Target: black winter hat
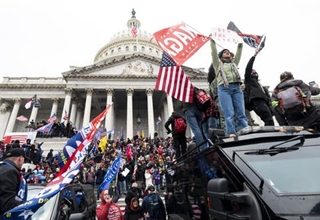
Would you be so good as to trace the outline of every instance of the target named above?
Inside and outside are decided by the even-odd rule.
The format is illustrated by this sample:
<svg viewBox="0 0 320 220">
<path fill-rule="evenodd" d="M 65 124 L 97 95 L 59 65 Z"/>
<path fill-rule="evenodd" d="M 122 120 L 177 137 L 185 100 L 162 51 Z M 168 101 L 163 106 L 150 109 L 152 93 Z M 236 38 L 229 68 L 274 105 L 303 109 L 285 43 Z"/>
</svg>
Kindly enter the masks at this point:
<svg viewBox="0 0 320 220">
<path fill-rule="evenodd" d="M 222 49 L 224 50 L 221 50 L 218 54 L 219 59 L 221 59 L 222 55 L 224 52 L 224 51 L 228 51 L 231 52 L 227 49 Z"/>
<path fill-rule="evenodd" d="M 11 157 L 17 157 L 22 156 L 27 159 L 29 159 L 26 155 L 25 151 L 23 150 L 25 149 L 19 148 L 14 148 L 12 149 L 7 153 L 6 158 Z"/>
</svg>

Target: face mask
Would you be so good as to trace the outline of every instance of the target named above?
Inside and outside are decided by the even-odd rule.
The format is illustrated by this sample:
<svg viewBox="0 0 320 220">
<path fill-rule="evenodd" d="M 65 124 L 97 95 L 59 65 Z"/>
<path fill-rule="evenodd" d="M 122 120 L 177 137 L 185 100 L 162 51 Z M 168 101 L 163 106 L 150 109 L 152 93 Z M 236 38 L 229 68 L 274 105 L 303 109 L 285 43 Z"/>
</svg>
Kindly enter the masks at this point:
<svg viewBox="0 0 320 220">
<path fill-rule="evenodd" d="M 251 75 L 252 78 L 256 78 L 257 79 L 258 78 L 258 74 L 256 73 L 252 74 Z"/>
</svg>

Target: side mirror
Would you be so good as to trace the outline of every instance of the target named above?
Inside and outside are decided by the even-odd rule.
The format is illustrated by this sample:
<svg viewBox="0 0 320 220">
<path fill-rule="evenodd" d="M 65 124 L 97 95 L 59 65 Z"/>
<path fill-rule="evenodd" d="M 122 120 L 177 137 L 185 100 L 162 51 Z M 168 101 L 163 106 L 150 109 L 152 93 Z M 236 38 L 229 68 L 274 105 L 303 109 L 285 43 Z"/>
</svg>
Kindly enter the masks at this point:
<svg viewBox="0 0 320 220">
<path fill-rule="evenodd" d="M 262 220 L 262 215 L 259 202 L 254 194 L 251 190 L 246 183 L 243 183 L 243 191 L 233 192 L 229 192 L 228 187 L 228 183 L 227 179 L 223 178 L 218 178 L 216 179 L 211 179 L 208 183 L 207 187 L 207 191 L 209 202 L 209 211 L 211 215 L 215 218 L 220 219 L 249 219 Z M 236 209 L 233 207 L 237 207 Z"/>
<path fill-rule="evenodd" d="M 81 213 L 72 213 L 69 218 L 69 220 L 86 220 L 86 218 L 85 214 Z"/>
</svg>

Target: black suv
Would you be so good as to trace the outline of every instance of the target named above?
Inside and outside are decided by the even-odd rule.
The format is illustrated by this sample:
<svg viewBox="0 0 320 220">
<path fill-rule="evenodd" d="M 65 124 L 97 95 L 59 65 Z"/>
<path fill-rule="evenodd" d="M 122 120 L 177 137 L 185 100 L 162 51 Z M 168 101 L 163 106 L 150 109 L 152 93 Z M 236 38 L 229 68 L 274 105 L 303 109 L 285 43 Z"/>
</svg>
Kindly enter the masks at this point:
<svg viewBox="0 0 320 220">
<path fill-rule="evenodd" d="M 194 174 L 202 177 L 202 186 L 207 188 L 203 201 L 206 205 L 207 216 L 211 219 L 246 220 L 281 220 L 285 219 L 294 220 L 303 220 L 320 219 L 320 178 L 319 174 L 320 162 L 320 133 L 303 130 L 302 127 L 289 127 L 250 127 L 241 131 L 237 137 L 220 139 L 218 135 L 211 139 L 212 146 L 199 153 L 195 153 L 183 160 L 176 163 L 172 168 L 178 171 L 187 168 L 200 170 L 202 175 Z"/>
<path fill-rule="evenodd" d="M 95 194 L 92 186 L 84 184 L 69 184 L 61 191 L 51 198 L 32 215 L 31 219 L 34 220 L 46 219 L 47 220 L 66 220 L 64 219 L 73 220 L 95 220 L 96 214 L 96 207 L 97 207 Z"/>
</svg>

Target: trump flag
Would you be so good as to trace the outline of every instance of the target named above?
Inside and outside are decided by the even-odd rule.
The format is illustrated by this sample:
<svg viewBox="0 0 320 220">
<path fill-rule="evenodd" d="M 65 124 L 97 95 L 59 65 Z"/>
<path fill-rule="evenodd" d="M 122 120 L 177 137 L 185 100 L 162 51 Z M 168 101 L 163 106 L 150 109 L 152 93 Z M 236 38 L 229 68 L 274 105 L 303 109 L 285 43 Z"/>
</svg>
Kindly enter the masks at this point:
<svg viewBox="0 0 320 220">
<path fill-rule="evenodd" d="M 4 214 L 3 219 L 22 220 L 26 220 L 29 216 L 33 215 L 36 210 L 52 197 L 55 195 L 71 182 L 78 173 L 81 165 L 87 153 L 88 148 L 95 134 L 100 126 L 106 115 L 111 105 L 108 105 L 106 109 L 98 116 L 85 127 L 82 128 L 79 132 L 83 136 L 83 140 L 79 143 L 77 143 L 78 147 L 75 149 L 65 165 L 61 169 L 57 177 L 47 184 L 45 188 L 37 195 L 32 199 L 8 211 Z"/>
</svg>

